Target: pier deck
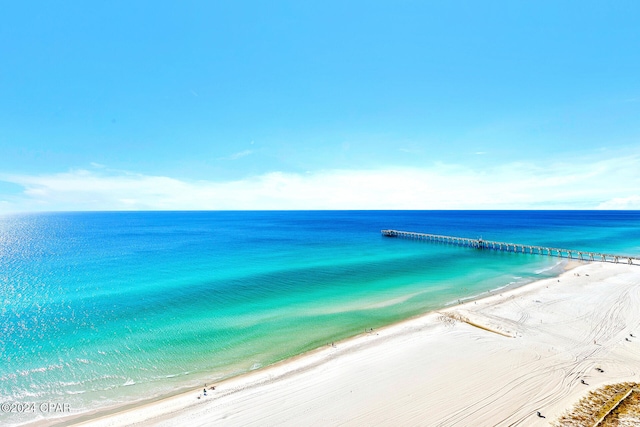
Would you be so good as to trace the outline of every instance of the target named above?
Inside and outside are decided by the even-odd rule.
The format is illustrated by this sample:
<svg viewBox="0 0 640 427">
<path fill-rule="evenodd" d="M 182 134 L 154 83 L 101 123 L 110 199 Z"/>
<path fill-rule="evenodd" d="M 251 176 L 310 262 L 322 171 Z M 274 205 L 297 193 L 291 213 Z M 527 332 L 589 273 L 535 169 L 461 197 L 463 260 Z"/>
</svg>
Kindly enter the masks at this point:
<svg viewBox="0 0 640 427">
<path fill-rule="evenodd" d="M 595 252 L 566 249 L 505 242 L 492 241 L 451 236 L 421 233 L 387 229 L 380 232 L 387 237 L 398 237 L 457 245 L 479 249 L 484 249 L 527 254 L 534 254 L 589 261 L 607 262 L 616 263 L 625 262 L 632 265 L 640 265 L 640 258 L 623 255 L 608 254 Z"/>
</svg>

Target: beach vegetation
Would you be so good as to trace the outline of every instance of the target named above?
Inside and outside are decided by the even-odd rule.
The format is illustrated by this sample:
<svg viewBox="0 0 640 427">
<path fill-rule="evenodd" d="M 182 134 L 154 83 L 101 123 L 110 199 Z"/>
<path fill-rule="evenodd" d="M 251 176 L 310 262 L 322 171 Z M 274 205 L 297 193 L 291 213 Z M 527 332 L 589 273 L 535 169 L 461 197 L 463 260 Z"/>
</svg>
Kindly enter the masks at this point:
<svg viewBox="0 0 640 427">
<path fill-rule="evenodd" d="M 640 384 L 629 382 L 607 385 L 591 392 L 580 400 L 572 409 L 551 425 L 557 427 L 602 427 L 625 426 L 636 426 L 640 420 Z"/>
</svg>

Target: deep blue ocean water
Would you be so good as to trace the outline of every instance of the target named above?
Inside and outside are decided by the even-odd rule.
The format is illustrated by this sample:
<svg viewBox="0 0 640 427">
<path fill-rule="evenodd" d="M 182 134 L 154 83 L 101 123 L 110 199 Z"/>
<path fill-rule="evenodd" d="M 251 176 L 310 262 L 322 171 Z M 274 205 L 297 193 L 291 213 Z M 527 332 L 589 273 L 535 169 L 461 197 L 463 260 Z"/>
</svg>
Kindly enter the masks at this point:
<svg viewBox="0 0 640 427">
<path fill-rule="evenodd" d="M 560 258 L 477 250 L 441 244 L 381 237 L 380 230 L 385 228 L 640 256 L 640 211 L 340 211 L 244 212 L 125 212 L 24 214 L 0 216 L 0 402 L 32 403 L 51 402 L 68 404 L 73 414 L 137 402 L 246 372 L 356 334 L 507 286 L 516 286 L 561 272 Z M 63 414 L 36 412 L 26 414 L 0 413 L 0 425 L 12 425 Z"/>
</svg>

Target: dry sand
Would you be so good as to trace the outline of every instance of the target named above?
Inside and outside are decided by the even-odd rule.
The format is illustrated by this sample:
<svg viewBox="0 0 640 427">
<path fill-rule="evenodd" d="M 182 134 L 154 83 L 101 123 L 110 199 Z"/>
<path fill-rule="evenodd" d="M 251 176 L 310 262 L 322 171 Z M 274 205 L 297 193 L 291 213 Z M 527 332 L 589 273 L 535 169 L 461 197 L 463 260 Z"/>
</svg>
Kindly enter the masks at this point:
<svg viewBox="0 0 640 427">
<path fill-rule="evenodd" d="M 334 425 L 369 426 L 547 426 L 589 391 L 607 383 L 640 380 L 640 266 L 594 263 L 579 266 L 557 278 L 539 281 L 511 291 L 429 314 L 326 347 L 297 358 L 220 384 L 205 397 L 197 398 L 202 389 L 87 422 L 82 425 L 99 426 L 150 425 L 157 426 L 330 426 Z M 538 418 L 537 410 L 547 418 Z"/>
</svg>

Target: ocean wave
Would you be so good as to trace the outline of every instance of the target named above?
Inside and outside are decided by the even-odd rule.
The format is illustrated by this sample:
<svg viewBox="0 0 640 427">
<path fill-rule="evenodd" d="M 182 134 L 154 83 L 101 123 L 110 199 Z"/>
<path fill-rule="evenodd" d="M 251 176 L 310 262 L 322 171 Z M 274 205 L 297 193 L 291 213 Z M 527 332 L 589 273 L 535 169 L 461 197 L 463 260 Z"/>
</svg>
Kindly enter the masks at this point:
<svg viewBox="0 0 640 427">
<path fill-rule="evenodd" d="M 535 274 L 539 274 L 538 275 L 552 270 L 556 268 L 562 264 L 563 262 L 564 261 L 559 261 L 552 266 L 543 268 L 541 269 L 535 270 Z"/>
<path fill-rule="evenodd" d="M 39 398 L 47 395 L 49 393 L 46 391 L 38 392 L 34 392 L 30 390 L 22 390 L 19 392 L 15 393 L 15 398 L 19 399 L 32 398 Z"/>
<path fill-rule="evenodd" d="M 81 385 L 85 382 L 82 381 L 71 381 L 69 382 L 61 381 L 59 384 L 65 387 Z"/>
<path fill-rule="evenodd" d="M 44 372 L 54 370 L 62 369 L 64 366 L 57 364 L 53 364 L 45 367 L 40 367 L 24 370 L 17 371 L 17 375 L 23 376 L 27 376 L 34 373 Z M 16 374 L 8 374 L 8 377 L 14 379 L 16 378 Z M 0 377 L 0 379 L 6 379 L 6 377 Z"/>
<path fill-rule="evenodd" d="M 465 297 L 462 297 L 458 299 L 447 302 L 444 306 L 449 306 L 475 300 L 488 295 L 486 294 L 493 295 L 498 291 L 509 287 L 518 284 L 518 282 L 512 281 L 507 284 L 496 288 L 491 289 L 481 293 Z"/>
<path fill-rule="evenodd" d="M 2 376 L 0 376 L 0 382 L 10 380 L 14 380 L 16 379 L 18 375 L 14 373 L 10 373 Z"/>
<path fill-rule="evenodd" d="M 491 289 L 489 292 L 496 292 L 503 289 L 514 285 L 518 283 L 517 281 L 512 281 L 508 283 L 508 284 Z"/>
</svg>

